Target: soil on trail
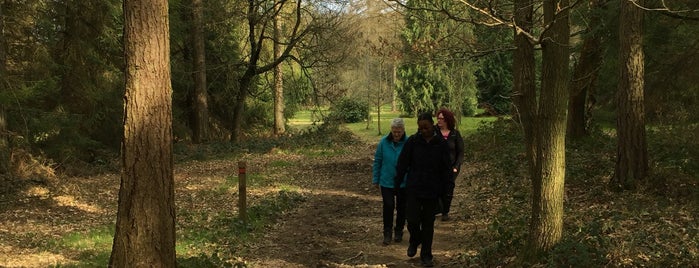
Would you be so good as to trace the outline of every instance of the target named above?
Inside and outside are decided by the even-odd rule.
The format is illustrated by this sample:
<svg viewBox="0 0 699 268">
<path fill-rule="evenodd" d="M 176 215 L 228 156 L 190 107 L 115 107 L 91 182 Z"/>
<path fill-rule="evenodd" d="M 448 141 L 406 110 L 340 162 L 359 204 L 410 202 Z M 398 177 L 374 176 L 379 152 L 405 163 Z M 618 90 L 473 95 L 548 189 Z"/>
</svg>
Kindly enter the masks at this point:
<svg viewBox="0 0 699 268">
<path fill-rule="evenodd" d="M 382 244 L 382 226 L 381 211 L 382 203 L 379 189 L 371 184 L 373 157 L 375 145 L 360 145 L 351 153 L 329 158 L 319 159 L 301 164 L 295 168 L 307 193 L 308 199 L 278 222 L 265 236 L 264 242 L 257 248 L 251 249 L 252 254 L 247 259 L 253 267 L 420 267 L 419 254 L 412 258 L 406 256 L 409 234 L 406 227 L 404 241 L 386 246 Z M 450 221 L 436 220 L 433 253 L 436 267 L 464 267 L 462 255 L 467 254 L 474 245 L 467 236 L 476 229 L 484 227 L 470 220 L 464 200 L 468 186 L 464 183 L 463 174 L 457 183 Z"/>
<path fill-rule="evenodd" d="M 279 184 L 297 186 L 304 198 L 292 209 L 283 213 L 271 224 L 240 246 L 237 261 L 246 263 L 248 267 L 420 267 L 419 255 L 412 258 L 406 256 L 409 234 L 406 229 L 403 242 L 383 246 L 382 239 L 381 200 L 379 190 L 371 184 L 373 157 L 375 145 L 358 142 L 346 148 L 340 148 L 341 153 L 320 154 L 296 153 L 276 149 L 264 154 L 247 154 L 248 175 L 272 181 L 259 189 L 251 185 L 249 203 L 259 202 L 267 193 L 279 191 Z M 76 232 L 88 232 L 115 222 L 119 180 L 118 173 L 97 176 L 62 178 L 39 182 L 26 182 L 21 185 L 9 185 L 22 190 L 17 192 L 0 192 L 0 267 L 44 267 L 60 264 L 69 264 L 81 259 L 82 252 L 77 250 L 66 252 L 50 252 L 48 242 Z M 186 215 L 236 213 L 235 197 L 220 198 L 213 190 L 223 184 L 237 172 L 237 159 L 190 161 L 177 164 L 175 172 L 176 198 L 178 228 L 193 228 Z M 466 179 L 469 171 L 465 168 L 457 181 L 450 222 L 436 219 L 433 252 L 436 267 L 460 267 L 469 266 L 462 260 L 477 251 L 476 233 L 486 228 L 487 221 L 473 217 L 469 213 L 477 202 L 469 198 L 473 187 L 469 186 Z M 283 183 L 275 184 L 274 180 L 285 178 Z M 281 165 L 271 164 L 280 161 L 289 164 Z"/>
</svg>

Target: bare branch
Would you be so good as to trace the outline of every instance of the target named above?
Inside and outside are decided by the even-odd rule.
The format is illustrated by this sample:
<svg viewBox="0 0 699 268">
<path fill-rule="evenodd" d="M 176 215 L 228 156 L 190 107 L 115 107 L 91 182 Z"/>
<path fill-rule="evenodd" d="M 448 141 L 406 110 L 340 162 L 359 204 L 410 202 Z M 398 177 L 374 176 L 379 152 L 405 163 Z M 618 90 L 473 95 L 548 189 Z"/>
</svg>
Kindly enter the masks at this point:
<svg viewBox="0 0 699 268">
<path fill-rule="evenodd" d="M 643 10 L 650 11 L 663 11 L 671 13 L 682 13 L 695 12 L 699 12 L 699 9 L 686 9 L 674 10 L 667 5 L 665 0 L 661 0 L 662 6 L 663 7 L 658 8 L 646 7 L 641 5 L 637 3 L 637 0 L 625 0 L 629 2 L 630 2 L 635 6 Z"/>
</svg>

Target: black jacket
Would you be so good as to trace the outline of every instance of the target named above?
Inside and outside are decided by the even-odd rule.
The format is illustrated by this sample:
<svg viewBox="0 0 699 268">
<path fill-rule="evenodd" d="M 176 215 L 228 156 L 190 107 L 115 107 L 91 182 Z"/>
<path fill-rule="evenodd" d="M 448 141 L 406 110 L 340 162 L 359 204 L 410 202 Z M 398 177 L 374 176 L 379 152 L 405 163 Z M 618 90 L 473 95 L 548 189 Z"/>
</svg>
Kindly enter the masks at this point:
<svg viewBox="0 0 699 268">
<path fill-rule="evenodd" d="M 457 168 L 457 175 L 459 171 L 460 173 L 461 165 L 464 160 L 464 142 L 462 136 L 458 130 L 455 129 L 450 131 L 447 140 L 452 168 Z"/>
<path fill-rule="evenodd" d="M 405 177 L 407 181 L 406 190 L 415 194 L 421 198 L 436 198 L 444 194 L 446 188 L 446 184 L 452 172 L 448 144 L 441 136 L 434 132 L 433 138 L 428 142 L 422 137 L 420 133 L 414 134 L 409 138 L 399 156 L 396 170 L 397 172 L 394 178 L 394 185 L 399 185 Z M 407 172 L 407 178 L 404 176 Z"/>
</svg>

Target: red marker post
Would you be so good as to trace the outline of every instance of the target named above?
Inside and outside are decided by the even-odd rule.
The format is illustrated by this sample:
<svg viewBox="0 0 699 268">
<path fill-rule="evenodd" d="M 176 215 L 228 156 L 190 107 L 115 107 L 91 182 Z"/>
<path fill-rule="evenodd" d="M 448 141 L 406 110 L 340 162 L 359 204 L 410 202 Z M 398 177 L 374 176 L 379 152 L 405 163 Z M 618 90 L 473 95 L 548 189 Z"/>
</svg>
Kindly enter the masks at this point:
<svg viewBox="0 0 699 268">
<path fill-rule="evenodd" d="M 246 162 L 242 161 L 238 161 L 239 184 L 239 204 L 238 202 L 239 210 L 239 216 L 242 221 L 247 224 L 246 201 Z"/>
</svg>

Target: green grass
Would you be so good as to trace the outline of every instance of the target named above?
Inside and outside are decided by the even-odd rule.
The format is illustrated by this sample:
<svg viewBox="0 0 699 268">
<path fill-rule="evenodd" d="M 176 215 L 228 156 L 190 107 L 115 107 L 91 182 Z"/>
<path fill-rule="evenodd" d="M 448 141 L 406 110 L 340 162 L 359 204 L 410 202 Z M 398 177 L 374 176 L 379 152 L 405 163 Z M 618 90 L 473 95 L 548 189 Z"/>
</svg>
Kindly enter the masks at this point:
<svg viewBox="0 0 699 268">
<path fill-rule="evenodd" d="M 347 129 L 354 133 L 365 142 L 373 143 L 377 142 L 382 137 L 390 133 L 390 123 L 393 118 L 401 117 L 401 113 L 390 111 L 390 106 L 383 106 L 381 109 L 381 114 L 379 118 L 377 111 L 370 112 L 371 121 L 368 125 L 366 121 L 362 122 L 347 124 L 344 125 Z M 466 138 L 476 132 L 481 122 L 497 121 L 497 117 L 462 117 L 457 128 L 461 132 L 463 137 Z M 413 134 L 417 132 L 417 121 L 415 117 L 404 117 L 406 133 L 409 135 Z"/>
<path fill-rule="evenodd" d="M 250 240 L 252 235 L 258 233 L 270 223 L 278 218 L 279 214 L 297 205 L 305 200 L 297 187 L 289 186 L 284 186 L 281 190 L 263 198 L 248 208 L 248 220 L 245 224 L 236 213 L 230 212 L 213 213 L 206 211 L 195 212 L 183 211 L 178 211 L 178 231 L 176 243 L 176 250 L 178 267 L 244 267 L 244 263 L 230 263 L 231 256 L 235 255 L 234 251 L 243 248 L 246 241 Z M 85 232 L 74 232 L 52 241 L 47 241 L 44 246 L 48 252 L 74 252 L 77 262 L 58 264 L 51 267 L 107 267 L 111 253 L 114 231 L 113 226 L 104 226 Z"/>
<path fill-rule="evenodd" d="M 320 122 L 322 118 L 318 111 L 311 109 L 307 110 L 303 110 L 296 112 L 293 118 L 289 119 L 288 124 L 291 128 L 296 129 L 303 129 L 310 126 L 315 122 Z M 320 108 L 324 111 L 327 111 L 327 108 Z"/>
<path fill-rule="evenodd" d="M 48 250 L 78 252 L 78 256 L 79 262 L 74 264 L 58 265 L 54 267 L 106 267 L 109 261 L 112 247 L 114 230 L 113 226 L 104 226 L 85 232 L 74 232 L 56 240 L 48 243 L 53 248 Z"/>
</svg>

